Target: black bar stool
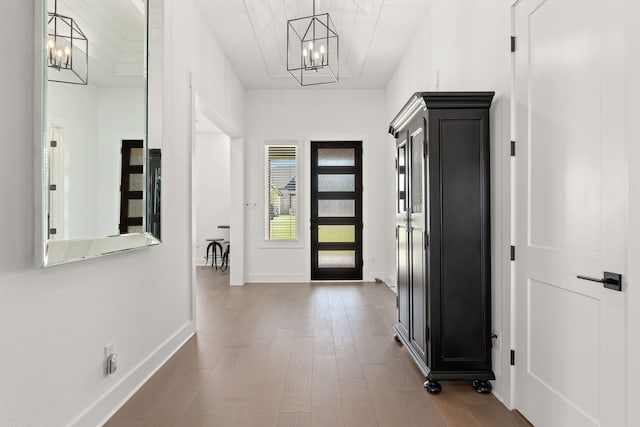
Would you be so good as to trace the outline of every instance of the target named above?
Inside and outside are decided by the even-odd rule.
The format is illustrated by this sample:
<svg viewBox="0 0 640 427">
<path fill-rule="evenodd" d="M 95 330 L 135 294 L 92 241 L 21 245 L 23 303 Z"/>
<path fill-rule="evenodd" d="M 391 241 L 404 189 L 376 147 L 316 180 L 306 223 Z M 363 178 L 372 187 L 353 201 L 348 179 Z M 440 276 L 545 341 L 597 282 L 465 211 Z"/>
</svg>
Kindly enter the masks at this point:
<svg viewBox="0 0 640 427">
<path fill-rule="evenodd" d="M 224 252 L 222 256 L 222 260 L 221 267 L 222 271 L 226 271 L 228 269 L 229 263 L 230 246 L 230 242 L 229 241 L 225 241 L 222 243 L 226 244 L 226 247 Z"/>
<path fill-rule="evenodd" d="M 217 264 L 217 256 L 218 248 L 222 257 L 223 255 L 223 249 L 221 243 L 224 239 L 222 238 L 210 238 L 205 240 L 209 243 L 206 249 L 205 267 L 207 265 L 209 256 L 209 252 L 212 251 L 212 268 L 215 266 L 216 271 L 218 267 Z M 224 266 L 224 256 L 222 261 Z"/>
</svg>

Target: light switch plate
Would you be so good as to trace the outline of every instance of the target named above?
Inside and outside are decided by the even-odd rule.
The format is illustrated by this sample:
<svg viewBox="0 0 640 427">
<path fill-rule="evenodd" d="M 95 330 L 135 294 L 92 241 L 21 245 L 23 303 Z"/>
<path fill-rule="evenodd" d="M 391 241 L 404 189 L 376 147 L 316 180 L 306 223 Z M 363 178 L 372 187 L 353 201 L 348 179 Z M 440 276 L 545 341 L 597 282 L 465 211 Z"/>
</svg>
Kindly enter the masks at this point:
<svg viewBox="0 0 640 427">
<path fill-rule="evenodd" d="M 115 347 L 113 343 L 111 343 L 104 347 L 105 352 L 104 357 L 105 355 L 105 358 L 109 355 L 114 353 L 114 349 Z"/>
</svg>

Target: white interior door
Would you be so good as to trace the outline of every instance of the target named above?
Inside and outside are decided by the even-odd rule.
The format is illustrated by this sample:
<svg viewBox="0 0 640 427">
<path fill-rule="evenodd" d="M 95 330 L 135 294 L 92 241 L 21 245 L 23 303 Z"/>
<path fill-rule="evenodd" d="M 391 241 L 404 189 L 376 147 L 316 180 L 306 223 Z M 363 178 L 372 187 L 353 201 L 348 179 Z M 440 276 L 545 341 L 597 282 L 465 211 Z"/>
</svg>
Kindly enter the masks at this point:
<svg viewBox="0 0 640 427">
<path fill-rule="evenodd" d="M 48 239 L 53 240 L 61 240 L 68 239 L 68 192 L 67 175 L 65 157 L 64 133 L 62 128 L 53 126 L 49 126 L 48 131 L 47 151 L 48 191 L 48 204 L 47 213 L 48 217 L 47 226 L 49 230 Z M 52 229 L 55 229 L 55 233 L 52 233 Z"/>
<path fill-rule="evenodd" d="M 577 274 L 601 278 L 605 270 L 626 275 L 627 206 L 626 155 L 624 140 L 624 114 L 623 0 L 521 0 L 514 8 L 516 39 L 516 204 L 516 316 L 515 405 L 535 426 L 625 426 L 625 338 L 626 282 L 621 292 L 603 288 L 604 284 L 578 279 Z"/>
</svg>

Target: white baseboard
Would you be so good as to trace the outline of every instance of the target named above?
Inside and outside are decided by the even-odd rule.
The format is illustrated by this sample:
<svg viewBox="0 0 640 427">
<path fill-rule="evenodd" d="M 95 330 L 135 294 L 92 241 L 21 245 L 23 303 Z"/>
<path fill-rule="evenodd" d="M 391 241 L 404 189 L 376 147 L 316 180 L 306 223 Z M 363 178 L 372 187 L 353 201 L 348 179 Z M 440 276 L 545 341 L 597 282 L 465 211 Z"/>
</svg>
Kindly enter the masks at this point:
<svg viewBox="0 0 640 427">
<path fill-rule="evenodd" d="M 300 273 L 279 273 L 275 274 L 267 273 L 255 273 L 253 274 L 248 274 L 247 277 L 246 283 L 302 283 L 306 284 L 313 283 L 319 283 L 323 282 L 322 280 L 318 281 L 311 281 L 307 275 Z M 390 283 L 386 274 L 384 273 L 373 273 L 363 280 L 325 280 L 329 283 L 337 283 L 342 282 L 346 283 L 363 282 L 373 282 L 375 278 L 383 280 L 392 290 L 395 289 L 395 283 Z"/>
<path fill-rule="evenodd" d="M 69 423 L 69 427 L 94 426 L 102 426 L 127 402 L 158 369 L 164 365 L 169 358 L 173 356 L 196 331 L 194 322 L 190 321 L 183 326 L 145 359 L 141 362 L 95 402 Z"/>
<path fill-rule="evenodd" d="M 196 261 L 196 266 L 200 266 L 211 265 L 211 259 L 207 260 L 206 258 L 197 258 Z M 218 257 L 217 263 L 219 268 L 222 262 L 222 258 L 220 257 Z M 206 265 L 205 263 L 206 261 Z"/>
<path fill-rule="evenodd" d="M 307 275 L 298 273 L 289 273 L 291 274 L 283 273 L 274 274 L 266 273 L 257 273 L 255 274 L 248 274 L 246 277 L 246 283 L 287 283 L 291 282 L 296 283 L 301 283 L 308 282 L 308 278 Z"/>
<path fill-rule="evenodd" d="M 211 260 L 207 260 L 204 258 L 199 258 L 201 259 L 196 259 L 196 266 L 199 267 L 204 267 L 205 265 L 210 266 L 211 266 Z M 221 257 L 218 257 L 218 263 L 217 261 L 218 268 L 220 268 L 222 264 L 222 260 Z M 231 266 L 231 264 L 229 261 L 229 266 Z M 205 262 L 206 260 L 206 264 Z"/>
<path fill-rule="evenodd" d="M 383 274 L 383 279 L 390 289 L 397 293 L 397 290 L 396 281 L 395 277 L 387 274 Z"/>
<path fill-rule="evenodd" d="M 384 272 L 365 272 L 364 277 L 365 281 L 375 281 L 376 278 L 382 280 L 386 282 L 385 277 L 386 273 Z"/>
</svg>

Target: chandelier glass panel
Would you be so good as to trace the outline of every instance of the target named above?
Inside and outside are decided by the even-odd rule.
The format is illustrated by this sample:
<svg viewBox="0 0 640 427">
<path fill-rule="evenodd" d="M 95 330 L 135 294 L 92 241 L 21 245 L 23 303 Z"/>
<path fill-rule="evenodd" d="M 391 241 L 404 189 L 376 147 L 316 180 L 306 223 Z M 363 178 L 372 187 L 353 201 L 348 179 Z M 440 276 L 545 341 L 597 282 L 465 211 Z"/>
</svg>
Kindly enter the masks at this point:
<svg viewBox="0 0 640 427">
<path fill-rule="evenodd" d="M 47 31 L 46 61 L 48 65 L 48 81 L 84 85 L 88 84 L 88 40 L 73 18 L 58 13 L 57 0 L 54 0 L 54 12 L 48 12 Z"/>
<path fill-rule="evenodd" d="M 314 85 L 339 82 L 339 38 L 335 27 L 328 13 L 316 14 L 315 0 L 313 0 L 313 15 L 295 19 L 287 20 L 287 70 L 298 82 L 302 86 Z"/>
</svg>

